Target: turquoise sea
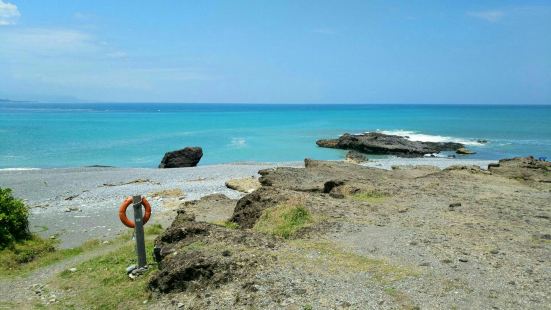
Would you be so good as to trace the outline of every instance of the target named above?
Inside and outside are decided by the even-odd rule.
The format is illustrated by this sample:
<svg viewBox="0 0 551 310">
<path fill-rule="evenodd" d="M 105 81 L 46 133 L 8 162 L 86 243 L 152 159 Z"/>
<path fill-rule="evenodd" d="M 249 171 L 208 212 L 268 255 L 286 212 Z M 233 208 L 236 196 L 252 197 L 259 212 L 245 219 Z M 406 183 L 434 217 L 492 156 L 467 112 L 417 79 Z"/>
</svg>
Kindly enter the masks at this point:
<svg viewBox="0 0 551 310">
<path fill-rule="evenodd" d="M 0 168 L 44 168 L 104 165 L 123 167 L 156 167 L 165 152 L 188 146 L 202 146 L 205 154 L 199 165 L 236 162 L 266 162 L 299 161 L 307 157 L 318 159 L 343 159 L 344 151 L 318 148 L 315 143 L 317 139 L 335 137 L 345 132 L 353 133 L 376 131 L 406 135 L 413 139 L 433 141 L 451 140 L 465 143 L 478 154 L 468 157 L 475 159 L 498 159 L 507 157 L 532 155 L 551 158 L 551 106 L 443 105 L 353 105 L 331 104 L 327 105 L 227 104 L 91 104 L 49 104 L 0 102 Z M 488 144 L 476 144 L 477 139 L 488 139 Z"/>
</svg>

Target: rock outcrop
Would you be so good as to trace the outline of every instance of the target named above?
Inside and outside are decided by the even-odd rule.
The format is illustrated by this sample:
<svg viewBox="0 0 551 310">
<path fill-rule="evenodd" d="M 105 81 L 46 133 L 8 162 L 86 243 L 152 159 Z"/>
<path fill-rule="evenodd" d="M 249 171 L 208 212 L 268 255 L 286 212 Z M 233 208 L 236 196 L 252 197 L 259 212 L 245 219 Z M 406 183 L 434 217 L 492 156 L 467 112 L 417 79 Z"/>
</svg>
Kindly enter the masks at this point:
<svg viewBox="0 0 551 310">
<path fill-rule="evenodd" d="M 429 142 L 411 141 L 401 136 L 393 135 L 388 135 L 376 132 L 371 132 L 362 134 L 350 134 L 346 133 L 337 139 L 318 140 L 316 144 L 321 147 L 342 149 L 349 150 L 354 150 L 362 153 L 384 155 L 395 155 L 403 157 L 420 157 L 426 154 L 438 153 L 442 151 L 454 151 L 465 146 L 463 144 L 451 142 Z"/>
<path fill-rule="evenodd" d="M 199 162 L 203 155 L 202 148 L 200 147 L 186 147 L 186 148 L 178 150 L 165 153 L 165 154 L 158 168 L 170 168 L 191 167 L 195 167 Z"/>
<path fill-rule="evenodd" d="M 551 162 L 536 159 L 531 156 L 527 157 L 520 157 L 509 159 L 502 159 L 496 164 L 490 164 L 487 169 L 493 174 L 501 175 L 508 178 L 527 181 L 541 182 L 546 183 L 551 183 Z"/>
</svg>

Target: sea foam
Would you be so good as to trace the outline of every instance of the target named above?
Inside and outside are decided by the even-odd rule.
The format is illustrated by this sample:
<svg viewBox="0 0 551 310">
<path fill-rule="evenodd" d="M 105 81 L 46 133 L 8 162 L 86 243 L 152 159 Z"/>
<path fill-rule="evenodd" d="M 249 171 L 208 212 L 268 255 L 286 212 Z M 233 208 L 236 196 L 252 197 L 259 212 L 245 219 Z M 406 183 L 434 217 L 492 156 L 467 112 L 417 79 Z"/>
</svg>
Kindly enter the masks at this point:
<svg viewBox="0 0 551 310">
<path fill-rule="evenodd" d="M 466 145 L 481 145 L 483 144 L 476 141 L 463 138 L 451 137 L 447 136 L 435 135 L 424 134 L 413 131 L 403 130 L 376 130 L 379 132 L 384 134 L 401 136 L 406 138 L 411 141 L 430 142 L 453 142 L 460 143 Z"/>
</svg>

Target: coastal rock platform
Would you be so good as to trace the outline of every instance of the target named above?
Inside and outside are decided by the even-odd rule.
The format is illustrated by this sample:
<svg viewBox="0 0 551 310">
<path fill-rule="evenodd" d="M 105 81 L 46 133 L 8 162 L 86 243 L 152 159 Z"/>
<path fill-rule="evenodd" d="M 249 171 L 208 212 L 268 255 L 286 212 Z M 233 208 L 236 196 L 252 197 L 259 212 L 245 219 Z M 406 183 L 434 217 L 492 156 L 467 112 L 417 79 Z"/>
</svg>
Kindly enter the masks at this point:
<svg viewBox="0 0 551 310">
<path fill-rule="evenodd" d="M 373 308 L 381 309 L 492 308 L 544 308 L 551 303 L 551 291 L 548 282 L 551 277 L 551 232 L 549 222 L 551 215 L 551 183 L 547 182 L 549 163 L 531 158 L 518 158 L 504 161 L 488 170 L 475 166 L 453 166 L 443 169 L 426 166 L 397 166 L 392 171 L 339 162 L 305 160 L 305 168 L 280 167 L 260 170 L 261 188 L 233 202 L 235 207 L 226 220 L 209 223 L 194 220 L 209 209 L 182 205 L 177 218 L 169 229 L 156 240 L 163 253 L 160 269 L 149 284 L 155 293 L 155 306 L 171 308 L 175 300 L 187 308 L 198 309 L 247 308 L 254 307 L 266 309 L 291 308 L 335 309 L 342 308 L 358 309 Z M 309 217 L 298 230 L 284 237 L 263 232 L 265 218 L 294 207 Z M 204 206 L 216 204 L 215 200 L 208 198 Z"/>
</svg>

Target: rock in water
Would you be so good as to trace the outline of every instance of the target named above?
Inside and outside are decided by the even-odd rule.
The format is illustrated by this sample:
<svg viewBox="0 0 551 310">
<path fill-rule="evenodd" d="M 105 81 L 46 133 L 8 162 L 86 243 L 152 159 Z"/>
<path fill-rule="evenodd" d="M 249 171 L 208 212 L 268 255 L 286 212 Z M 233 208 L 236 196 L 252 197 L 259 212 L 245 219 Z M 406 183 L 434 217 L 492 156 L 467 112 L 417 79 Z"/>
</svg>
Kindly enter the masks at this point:
<svg viewBox="0 0 551 310">
<path fill-rule="evenodd" d="M 186 147 L 186 148 L 179 150 L 169 152 L 165 153 L 165 154 L 158 168 L 168 168 L 191 167 L 195 167 L 203 156 L 202 147 Z"/>
<path fill-rule="evenodd" d="M 341 136 L 337 139 L 319 140 L 315 143 L 321 147 L 342 149 L 349 150 L 354 150 L 359 152 L 368 154 L 395 155 L 403 157 L 420 157 L 426 154 L 438 153 L 442 151 L 454 151 L 465 146 L 459 143 L 449 142 L 429 142 L 411 141 L 402 136 L 392 135 L 388 135 L 376 132 L 370 132 L 366 133 L 353 135 L 346 133 Z"/>
<path fill-rule="evenodd" d="M 456 150 L 456 152 L 457 154 L 468 155 L 472 154 L 476 154 L 476 152 L 475 152 L 463 147 L 462 147 Z"/>
<path fill-rule="evenodd" d="M 346 156 L 346 161 L 352 163 L 356 163 L 356 164 L 368 161 L 368 157 L 364 154 L 353 150 L 350 151 L 349 150 Z"/>
</svg>

